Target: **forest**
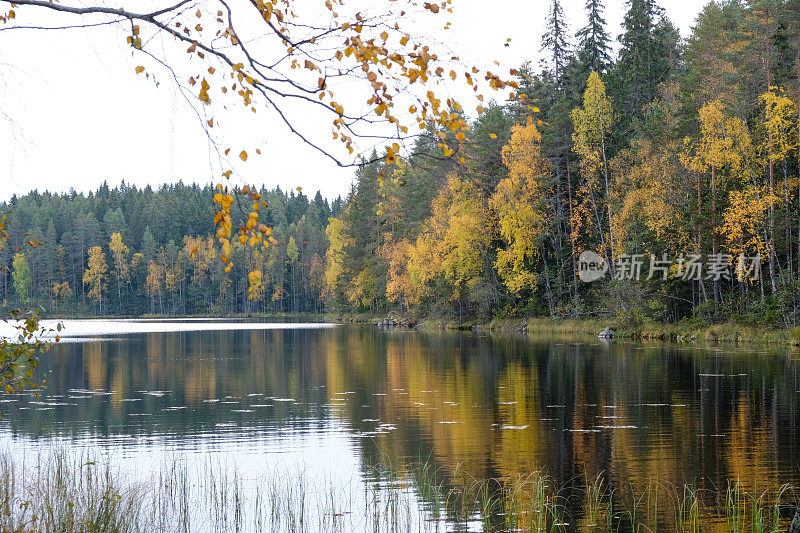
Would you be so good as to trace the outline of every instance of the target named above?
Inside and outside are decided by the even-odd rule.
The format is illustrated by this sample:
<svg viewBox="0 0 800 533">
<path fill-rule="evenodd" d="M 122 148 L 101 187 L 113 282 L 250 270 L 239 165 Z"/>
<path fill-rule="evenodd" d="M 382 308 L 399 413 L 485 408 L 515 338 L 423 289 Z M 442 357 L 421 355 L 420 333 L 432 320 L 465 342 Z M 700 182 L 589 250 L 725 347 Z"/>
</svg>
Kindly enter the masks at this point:
<svg viewBox="0 0 800 533">
<path fill-rule="evenodd" d="M 220 262 L 220 245 L 212 236 L 213 188 L 179 184 L 154 189 L 122 186 L 112 189 L 105 185 L 87 196 L 73 192 L 63 195 L 31 193 L 0 206 L 7 213 L 8 246 L 0 250 L 0 298 L 9 304 L 24 307 L 40 307 L 50 315 L 83 316 L 107 315 L 136 316 L 145 314 L 176 315 L 259 313 L 320 313 L 324 310 L 323 291 L 326 243 L 325 230 L 329 218 L 340 213 L 341 199 L 329 203 L 319 193 L 311 200 L 300 191 L 261 191 L 269 207 L 263 215 L 279 239 L 264 253 L 255 258 L 246 247 L 235 241 L 232 247 L 233 267 L 227 272 Z M 264 283 L 271 291 L 249 299 L 247 269 L 262 268 L 267 274 Z M 24 246 L 30 240 L 40 245 Z"/>
<path fill-rule="evenodd" d="M 215 208 L 212 188 L 171 184 L 156 190 L 106 186 L 89 195 L 32 193 L 0 205 L 8 217 L 10 245 L 0 252 L 0 298 L 12 305 L 39 306 L 54 314 L 108 315 L 240 313 L 398 313 L 415 318 L 436 317 L 459 319 L 526 316 L 575 317 L 613 316 L 626 323 L 669 323 L 692 317 L 710 322 L 741 321 L 771 326 L 796 326 L 800 297 L 800 0 L 711 1 L 703 8 L 690 35 L 685 40 L 654 0 L 628 0 L 621 35 L 611 37 L 601 0 L 586 0 L 586 26 L 570 32 L 561 0 L 549 1 L 541 64 L 525 63 L 515 73 L 518 88 L 508 100 L 487 102 L 475 120 L 463 115 L 467 129 L 429 125 L 405 153 L 372 154 L 364 159 L 345 199 L 308 198 L 300 191 L 260 190 L 267 207 L 264 223 L 270 227 L 269 245 L 259 254 L 232 239 L 232 268 L 224 268 L 211 222 Z M 603 279 L 586 284 L 577 277 L 578 259 L 585 250 L 597 253 L 611 270 Z M 644 258 L 639 280 L 622 275 L 632 257 Z M 706 266 L 687 275 L 684 258 L 702 258 Z M 664 258 L 673 258 L 662 276 L 646 276 Z M 745 272 L 740 259 L 758 257 L 758 265 Z M 256 269 L 265 275 L 255 283 L 247 275 Z M 43 246 L 22 248 L 32 238 Z M 247 214 L 231 209 L 240 222 Z"/>
</svg>

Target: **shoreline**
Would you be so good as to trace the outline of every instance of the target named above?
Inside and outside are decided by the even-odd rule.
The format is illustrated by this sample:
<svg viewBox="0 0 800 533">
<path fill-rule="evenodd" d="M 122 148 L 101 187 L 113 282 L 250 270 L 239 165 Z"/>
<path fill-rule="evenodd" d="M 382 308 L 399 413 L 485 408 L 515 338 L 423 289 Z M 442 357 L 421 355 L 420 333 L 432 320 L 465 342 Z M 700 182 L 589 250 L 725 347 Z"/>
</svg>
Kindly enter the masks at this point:
<svg viewBox="0 0 800 533">
<path fill-rule="evenodd" d="M 711 343 L 754 344 L 763 344 L 789 346 L 800 346 L 800 327 L 776 329 L 759 328 L 732 322 L 713 324 L 700 321 L 683 321 L 672 324 L 645 324 L 634 326 L 621 325 L 616 319 L 560 319 L 539 317 L 506 319 L 494 318 L 488 321 L 477 320 L 471 321 L 456 321 L 444 319 L 424 319 L 416 323 L 415 328 L 426 331 L 443 330 L 478 331 L 508 334 L 519 333 L 570 335 L 587 335 L 595 337 L 608 326 L 613 332 L 613 338 L 643 341 L 666 341 L 686 343 L 702 342 Z M 337 318 L 338 322 L 361 323 L 374 323 L 387 318 L 362 315 L 344 315 Z"/>
<path fill-rule="evenodd" d="M 616 319 L 587 318 L 581 319 L 566 319 L 541 317 L 531 318 L 502 318 L 463 320 L 425 318 L 418 321 L 406 318 L 394 313 L 382 316 L 368 314 L 298 313 L 270 314 L 254 313 L 252 314 L 154 315 L 74 316 L 42 317 L 51 320 L 107 320 L 234 319 L 274 319 L 284 321 L 300 320 L 310 322 L 324 322 L 366 324 L 373 324 L 389 319 L 423 331 L 475 331 L 505 334 L 531 333 L 535 334 L 584 335 L 595 337 L 608 326 L 613 332 L 613 338 L 643 341 L 667 341 L 683 343 L 704 342 L 708 343 L 763 344 L 786 346 L 800 346 L 800 326 L 791 328 L 760 328 L 734 322 L 712 324 L 697 320 L 686 320 L 671 324 L 649 323 L 631 326 L 622 324 Z"/>
</svg>

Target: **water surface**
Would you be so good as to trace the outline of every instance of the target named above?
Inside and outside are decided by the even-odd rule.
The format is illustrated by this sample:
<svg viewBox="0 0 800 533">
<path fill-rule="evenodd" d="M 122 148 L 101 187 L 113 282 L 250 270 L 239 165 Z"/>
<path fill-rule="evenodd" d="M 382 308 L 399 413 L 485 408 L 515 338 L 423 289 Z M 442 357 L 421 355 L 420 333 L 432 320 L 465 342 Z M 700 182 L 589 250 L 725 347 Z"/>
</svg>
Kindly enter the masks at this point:
<svg viewBox="0 0 800 533">
<path fill-rule="evenodd" d="M 25 450 L 57 446 L 103 453 L 130 472 L 141 472 L 178 456 L 185 461 L 206 461 L 209 455 L 253 474 L 280 464 L 336 479 L 370 482 L 379 463 L 397 468 L 421 460 L 431 462 L 445 477 L 456 470 L 480 480 L 542 470 L 562 486 L 602 471 L 613 487 L 644 488 L 651 482 L 714 488 L 738 479 L 748 488 L 767 489 L 798 481 L 800 456 L 796 442 L 800 413 L 800 359 L 784 350 L 668 344 L 607 343 L 591 338 L 541 338 L 463 333 L 432 333 L 365 326 L 216 321 L 67 321 L 65 342 L 56 346 L 42 361 L 39 374 L 47 379 L 47 390 L 38 396 L 24 394 L 3 399 L 0 445 Z"/>
</svg>

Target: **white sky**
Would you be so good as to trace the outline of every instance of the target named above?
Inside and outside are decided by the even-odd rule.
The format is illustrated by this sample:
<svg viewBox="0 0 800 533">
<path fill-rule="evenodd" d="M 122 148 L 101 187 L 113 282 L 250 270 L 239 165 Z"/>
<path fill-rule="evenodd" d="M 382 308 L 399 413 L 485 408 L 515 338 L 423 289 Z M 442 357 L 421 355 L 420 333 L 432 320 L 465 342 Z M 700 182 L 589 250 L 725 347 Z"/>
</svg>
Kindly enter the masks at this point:
<svg viewBox="0 0 800 533">
<path fill-rule="evenodd" d="M 163 79 L 158 87 L 134 73 L 134 66 L 147 63 L 140 57 L 134 58 L 117 33 L 102 30 L 75 30 L 47 32 L 0 31 L 0 110 L 12 120 L 0 116 L 0 201 L 37 189 L 64 193 L 71 188 L 84 193 L 97 188 L 105 179 L 113 186 L 122 181 L 139 186 L 183 182 L 209 183 L 219 174 L 212 169 L 207 142 L 196 115 L 169 80 Z M 536 64 L 549 0 L 455 0 L 452 30 L 434 32 L 434 37 L 456 52 L 464 63 L 490 67 L 494 72 L 504 72 L 528 59 Z M 264 156 L 249 161 L 242 173 L 247 182 L 290 189 L 301 185 L 311 195 L 318 189 L 328 198 L 346 194 L 353 179 L 353 168 L 342 169 L 295 138 L 275 118 L 265 113 L 254 118 L 216 116 L 223 129 L 227 122 L 235 123 L 232 144 L 246 137 L 252 149 L 259 146 Z M 686 38 L 701 6 L 696 0 L 661 0 L 667 15 Z M 606 0 L 605 16 L 612 39 L 619 35 L 625 0 Z M 571 34 L 585 24 L 584 0 L 563 0 Z M 330 120 L 311 115 L 304 117 L 310 126 L 329 136 Z M 64 0 L 65 5 L 79 5 L 79 0 Z M 495 59 L 501 63 L 502 70 L 490 64 Z M 503 46 L 509 36 L 512 40 L 510 47 Z M 0 12 L 8 7 L 0 3 Z"/>
</svg>

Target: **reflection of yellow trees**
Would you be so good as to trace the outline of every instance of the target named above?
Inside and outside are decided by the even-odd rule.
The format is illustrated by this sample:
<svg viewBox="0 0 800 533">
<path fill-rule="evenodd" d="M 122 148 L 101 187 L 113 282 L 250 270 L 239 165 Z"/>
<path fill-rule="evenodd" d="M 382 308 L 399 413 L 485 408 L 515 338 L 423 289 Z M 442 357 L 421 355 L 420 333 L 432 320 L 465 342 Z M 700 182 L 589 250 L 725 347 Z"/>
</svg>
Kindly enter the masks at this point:
<svg viewBox="0 0 800 533">
<path fill-rule="evenodd" d="M 623 487 L 627 485 L 637 495 L 644 494 L 652 484 L 665 484 L 673 486 L 677 485 L 675 473 L 677 465 L 675 451 L 672 443 L 668 441 L 666 431 L 652 419 L 645 428 L 639 427 L 627 429 L 606 429 L 602 431 L 611 432 L 611 474 Z M 634 426 L 638 423 L 631 418 L 630 407 L 620 406 L 613 413 L 620 418 L 605 421 L 607 426 Z M 646 433 L 647 441 L 643 447 L 638 440 L 642 432 Z M 644 409 L 654 409 L 654 407 L 640 407 Z"/>
<path fill-rule="evenodd" d="M 572 434 L 573 462 L 581 468 L 590 476 L 598 474 L 603 469 L 596 454 L 598 443 L 598 434 L 595 430 L 597 411 L 597 405 L 592 405 L 584 383 L 580 382 L 576 388 L 575 406 L 572 418 Z"/>
<path fill-rule="evenodd" d="M 783 479 L 774 472 L 784 462 L 772 435 L 785 413 L 765 401 L 763 390 L 729 381 L 745 368 L 775 383 L 783 368 L 736 360 L 736 354 L 709 364 L 702 349 L 686 349 L 678 359 L 662 345 L 619 344 L 606 349 L 555 343 L 537 343 L 515 339 L 421 334 L 403 331 L 384 333 L 365 328 L 340 328 L 308 333 L 293 331 L 207 332 L 200 334 L 149 334 L 129 343 L 87 343 L 82 347 L 86 387 L 115 390 L 117 400 L 143 388 L 166 390 L 183 397 L 188 405 L 227 395 L 243 397 L 254 392 L 296 398 L 311 408 L 316 402 L 338 405 L 329 413 L 357 431 L 369 432 L 383 422 L 396 426 L 373 439 L 359 440 L 365 464 L 371 462 L 377 450 L 402 472 L 407 461 L 430 461 L 442 480 L 457 473 L 466 480 L 523 476 L 542 470 L 559 486 L 603 472 L 614 490 L 615 503 L 629 505 L 632 491 L 640 497 L 659 484 L 664 507 L 658 511 L 665 524 L 673 520 L 667 499 L 668 488 L 690 483 L 709 489 L 725 488 L 726 478 L 738 479 L 749 491 L 773 488 Z M 705 393 L 667 379 L 677 367 Z M 726 374 L 718 378 L 697 378 L 704 372 Z M 636 427 L 598 430 L 599 425 Z M 284 414 L 266 413 L 280 423 Z"/>
<path fill-rule="evenodd" d="M 774 474 L 773 468 L 777 455 L 773 440 L 770 436 L 770 430 L 763 421 L 763 414 L 758 406 L 754 405 L 743 392 L 730 416 L 730 428 L 726 440 L 728 444 L 725 453 L 731 478 L 740 481 L 745 489 L 757 492 L 778 487 L 780 483 Z"/>
<path fill-rule="evenodd" d="M 95 390 L 101 390 L 106 388 L 108 376 L 108 358 L 104 351 L 107 343 L 97 342 L 88 342 L 83 345 L 84 366 L 87 378 L 88 388 Z"/>
<path fill-rule="evenodd" d="M 403 336 L 390 340 L 387 344 L 387 378 L 389 390 L 385 405 L 394 412 L 389 415 L 389 419 L 409 418 L 423 435 L 430 439 L 431 459 L 443 462 L 451 472 L 461 462 L 465 471 L 481 477 L 488 464 L 491 450 L 489 428 L 492 421 L 485 406 L 491 399 L 484 396 L 482 372 L 477 360 L 464 367 L 454 348 L 450 353 L 439 353 L 430 358 L 417 336 Z M 444 368 L 436 366 L 436 360 L 448 362 Z M 391 438 L 404 438 L 399 433 Z"/>
<path fill-rule="evenodd" d="M 493 460 L 499 473 L 503 476 L 511 476 L 521 473 L 537 470 L 543 467 L 542 452 L 547 450 L 545 429 L 540 420 L 542 416 L 542 407 L 538 387 L 530 387 L 530 383 L 537 383 L 537 368 L 524 369 L 519 362 L 509 363 L 499 380 L 497 395 L 499 403 L 499 426 L 495 429 L 499 434 L 495 441 Z"/>
</svg>

